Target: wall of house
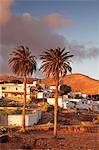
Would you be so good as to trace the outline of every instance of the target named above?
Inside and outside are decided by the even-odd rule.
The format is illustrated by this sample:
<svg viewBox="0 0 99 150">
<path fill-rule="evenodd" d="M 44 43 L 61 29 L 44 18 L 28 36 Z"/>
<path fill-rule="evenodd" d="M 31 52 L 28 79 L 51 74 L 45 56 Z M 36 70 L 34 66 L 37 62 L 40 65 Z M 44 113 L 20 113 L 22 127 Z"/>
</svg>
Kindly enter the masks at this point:
<svg viewBox="0 0 99 150">
<path fill-rule="evenodd" d="M 55 105 L 55 98 L 48 98 L 47 101 L 50 105 Z M 58 98 L 58 106 L 62 107 L 62 98 Z"/>
<path fill-rule="evenodd" d="M 26 126 L 33 125 L 33 124 L 37 124 L 38 122 L 41 118 L 41 111 L 39 110 L 37 110 L 32 114 L 25 115 L 25 120 Z M 8 125 L 15 125 L 22 126 L 22 115 L 8 115 Z"/>
<path fill-rule="evenodd" d="M 0 99 L 2 96 L 2 87 L 0 85 Z"/>
<path fill-rule="evenodd" d="M 89 108 L 93 111 L 99 111 L 99 101 L 94 101 L 90 100 L 89 102 L 88 100 Z"/>
<path fill-rule="evenodd" d="M 0 87 L 0 97 L 4 96 L 2 97 L 15 98 L 13 97 L 18 98 L 23 98 L 24 97 L 23 92 L 24 94 L 24 88 L 23 84 L 15 84 L 11 83 L 13 84 L 9 83 L 7 84 L 1 84 Z M 28 100 L 30 97 L 30 87 L 33 85 L 31 84 L 27 84 L 27 96 Z M 17 93 L 19 94 L 14 94 Z"/>
<path fill-rule="evenodd" d="M 88 110 L 89 109 L 89 105 L 87 100 L 82 100 L 78 102 L 76 107 L 80 109 L 84 109 Z"/>
<path fill-rule="evenodd" d="M 43 99 L 43 92 L 38 92 L 37 95 L 37 99 Z"/>
<path fill-rule="evenodd" d="M 64 109 L 74 109 L 75 108 L 75 104 L 71 102 L 67 101 L 68 102 L 63 102 L 63 104 L 62 104 Z"/>
<path fill-rule="evenodd" d="M 33 81 L 33 86 L 37 87 L 36 86 L 36 85 L 38 82 L 37 81 Z"/>
<path fill-rule="evenodd" d="M 14 115 L 0 115 L 0 125 L 13 125 L 22 126 L 22 115 L 12 114 Z M 42 113 L 40 110 L 35 110 L 33 114 L 31 114 L 25 115 L 25 120 L 26 126 L 33 125 L 33 124 L 37 124 L 40 119 L 41 119 Z"/>
</svg>

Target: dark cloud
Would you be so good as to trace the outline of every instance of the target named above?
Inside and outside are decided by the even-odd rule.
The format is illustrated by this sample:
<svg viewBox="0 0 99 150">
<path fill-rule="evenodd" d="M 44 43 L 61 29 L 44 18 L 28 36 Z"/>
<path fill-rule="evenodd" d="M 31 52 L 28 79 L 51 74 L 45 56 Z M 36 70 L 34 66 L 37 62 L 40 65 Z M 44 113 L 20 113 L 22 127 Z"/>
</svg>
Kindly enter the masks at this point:
<svg viewBox="0 0 99 150">
<path fill-rule="evenodd" d="M 14 45 L 22 43 L 23 44 L 27 45 L 31 48 L 32 48 L 35 53 L 38 54 L 39 54 L 40 50 L 43 49 L 50 48 L 58 46 L 64 46 L 65 40 L 66 39 L 62 36 L 55 33 L 53 29 L 51 29 L 47 26 L 46 26 L 42 20 L 37 20 L 37 19 L 32 17 L 30 14 L 26 13 L 20 16 L 16 16 L 14 15 L 6 25 L 1 28 L 1 44 L 6 45 Z"/>
<path fill-rule="evenodd" d="M 87 47 L 87 45 L 82 44 L 78 44 L 75 40 L 75 42 L 71 43 L 73 42 L 67 43 L 69 44 L 65 47 L 70 51 L 72 51 L 70 52 L 74 54 L 74 59 L 78 61 L 82 61 L 86 59 L 92 59 L 90 58 L 95 59 L 99 57 L 99 48 L 94 47 L 90 46 L 92 47 Z"/>
<path fill-rule="evenodd" d="M 8 60 L 10 52 L 11 54 L 12 49 L 16 47 L 16 45 L 23 44 L 29 46 L 29 47 L 32 51 L 34 55 L 40 55 L 42 50 L 49 48 L 57 47 L 58 46 L 60 47 L 65 46 L 65 38 L 62 36 L 55 33 L 53 29 L 49 28 L 43 21 L 44 20 L 38 20 L 38 19 L 33 17 L 29 14 L 28 13 L 24 13 L 24 14 L 19 16 L 13 15 L 9 21 L 3 26 L 1 26 L 0 43 L 0 73 L 3 73 L 10 72 L 8 65 Z"/>
<path fill-rule="evenodd" d="M 60 35 L 57 33 L 56 32 L 55 28 L 57 29 L 72 23 L 69 22 L 69 20 L 67 20 L 59 16 L 61 15 L 57 14 L 52 14 L 43 18 L 39 19 L 32 16 L 28 13 L 24 13 L 24 14 L 18 16 L 16 15 L 12 15 L 9 21 L 4 24 L 6 25 L 1 26 L 0 29 L 1 34 L 0 37 L 0 73 L 10 73 L 10 70 L 8 66 L 8 62 L 9 54 L 11 53 L 12 49 L 16 47 L 16 45 L 21 44 L 23 44 L 27 46 L 32 50 L 34 56 L 35 55 L 40 55 L 43 50 L 45 49 L 59 47 L 66 47 L 67 52 L 69 50 L 75 56 L 74 59 L 80 61 L 89 58 L 95 58 L 99 56 L 99 49 L 97 48 L 86 48 L 86 46 L 78 43 L 74 41 L 75 42 L 68 42 L 65 38 L 65 37 Z M 53 19 L 54 21 L 56 16 L 56 21 L 53 22 Z"/>
</svg>

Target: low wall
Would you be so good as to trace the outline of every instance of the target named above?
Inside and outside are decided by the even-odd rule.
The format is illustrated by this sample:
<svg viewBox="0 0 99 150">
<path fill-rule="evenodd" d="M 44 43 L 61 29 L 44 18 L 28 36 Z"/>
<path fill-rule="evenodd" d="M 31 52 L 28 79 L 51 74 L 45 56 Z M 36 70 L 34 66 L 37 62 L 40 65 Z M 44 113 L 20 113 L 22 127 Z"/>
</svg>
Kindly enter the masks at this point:
<svg viewBox="0 0 99 150">
<path fill-rule="evenodd" d="M 8 125 L 8 115 L 0 115 L 0 126 L 4 125 L 4 126 Z"/>
<path fill-rule="evenodd" d="M 0 125 L 13 125 L 22 126 L 22 115 L 12 114 L 14 115 L 0 115 Z M 33 124 L 37 124 L 40 119 L 41 119 L 41 115 L 42 115 L 40 110 L 36 110 L 32 113 L 34 114 L 31 114 L 25 115 L 25 122 L 26 126 L 33 125 Z"/>
</svg>

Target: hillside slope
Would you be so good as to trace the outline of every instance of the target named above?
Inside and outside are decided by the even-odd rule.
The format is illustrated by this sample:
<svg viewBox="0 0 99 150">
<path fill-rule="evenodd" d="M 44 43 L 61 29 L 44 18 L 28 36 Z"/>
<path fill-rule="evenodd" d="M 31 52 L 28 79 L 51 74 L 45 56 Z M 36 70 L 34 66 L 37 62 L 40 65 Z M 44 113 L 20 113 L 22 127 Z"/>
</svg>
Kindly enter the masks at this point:
<svg viewBox="0 0 99 150">
<path fill-rule="evenodd" d="M 62 84 L 66 84 L 70 86 L 71 86 L 72 90 L 75 92 L 80 92 L 90 94 L 99 94 L 99 80 L 96 80 L 89 77 L 85 75 L 81 74 L 70 74 L 72 75 L 68 75 L 63 78 L 60 79 L 60 83 Z M 46 78 L 42 80 L 42 83 L 44 83 L 48 85 L 53 85 L 55 84 L 53 79 Z"/>
<path fill-rule="evenodd" d="M 77 73 L 75 74 L 67 75 L 63 78 L 60 78 L 60 84 L 66 84 L 70 86 L 71 86 L 72 90 L 72 91 L 76 92 L 80 92 L 88 94 L 99 94 L 99 80 L 96 80 L 91 78 L 87 76 L 82 74 Z M 0 81 L 6 81 L 10 82 L 14 80 L 18 80 L 16 79 L 23 81 L 23 79 L 21 78 L 17 78 L 14 76 L 2 75 L 4 76 L 0 76 Z M 45 84 L 49 86 L 51 85 L 55 85 L 54 80 L 51 78 L 43 78 L 45 79 L 41 79 L 41 83 Z M 37 78 L 28 78 L 28 83 L 31 83 L 35 80 L 40 80 Z"/>
</svg>

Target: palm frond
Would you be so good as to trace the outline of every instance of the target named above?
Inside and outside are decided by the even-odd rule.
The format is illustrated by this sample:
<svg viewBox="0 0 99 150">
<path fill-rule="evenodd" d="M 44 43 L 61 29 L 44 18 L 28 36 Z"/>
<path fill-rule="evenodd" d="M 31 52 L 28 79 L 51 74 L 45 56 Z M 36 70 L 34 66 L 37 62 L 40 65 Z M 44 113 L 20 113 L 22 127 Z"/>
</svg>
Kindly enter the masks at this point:
<svg viewBox="0 0 99 150">
<path fill-rule="evenodd" d="M 45 51 L 44 51 L 42 55 L 40 55 L 40 59 L 42 60 L 42 65 L 40 69 L 43 72 L 47 75 L 49 76 L 50 75 L 56 76 L 56 74 L 60 74 L 60 73 L 64 75 L 66 75 L 68 71 L 71 72 L 72 68 L 70 66 L 70 62 L 71 62 L 70 58 L 71 58 L 75 55 L 71 55 L 69 51 L 65 52 L 65 48 L 61 49 L 62 48 L 56 48 L 54 49 L 49 49 Z"/>
<path fill-rule="evenodd" d="M 9 64 L 12 69 L 13 73 L 19 75 L 24 76 L 24 74 L 28 75 L 31 74 L 31 76 L 36 69 L 36 57 L 32 55 L 31 56 L 31 51 L 29 51 L 29 48 L 25 46 L 21 45 L 19 46 L 18 46 L 14 49 L 10 55 L 9 62 Z"/>
</svg>

